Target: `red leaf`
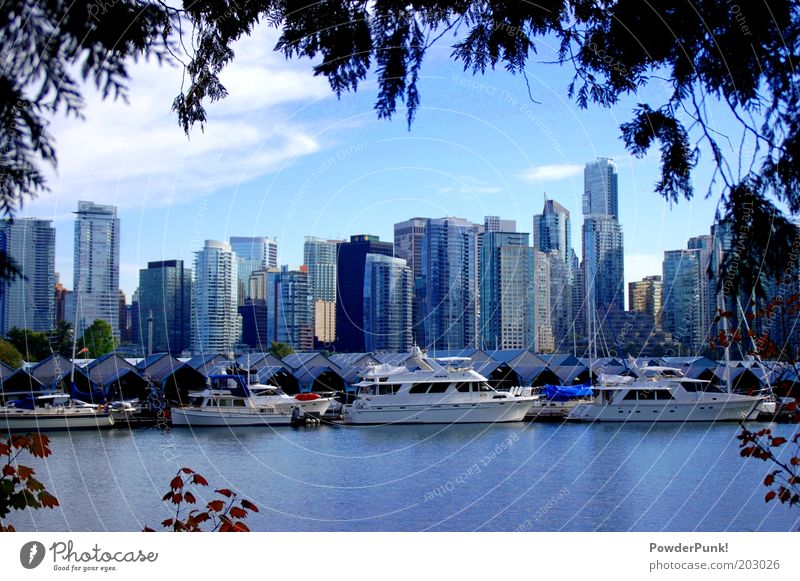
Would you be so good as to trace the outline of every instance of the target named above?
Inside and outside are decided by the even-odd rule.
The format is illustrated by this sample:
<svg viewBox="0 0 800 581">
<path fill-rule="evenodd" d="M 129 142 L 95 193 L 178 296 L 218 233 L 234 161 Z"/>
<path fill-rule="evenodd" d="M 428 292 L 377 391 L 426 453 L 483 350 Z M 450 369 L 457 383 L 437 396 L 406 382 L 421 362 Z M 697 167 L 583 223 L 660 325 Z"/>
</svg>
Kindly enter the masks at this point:
<svg viewBox="0 0 800 581">
<path fill-rule="evenodd" d="M 183 488 L 183 481 L 181 477 L 179 476 L 175 476 L 172 480 L 170 484 L 171 488 L 174 490 L 179 490 Z"/>
<path fill-rule="evenodd" d="M 161 523 L 163 527 L 169 527 L 173 525 L 174 519 L 170 518 L 165 520 Z"/>
<path fill-rule="evenodd" d="M 764 481 L 764 485 L 767 486 L 771 486 L 774 482 L 775 479 L 773 474 L 769 474 L 765 477 Z"/>
<path fill-rule="evenodd" d="M 28 448 L 30 444 L 30 441 L 28 437 L 21 435 L 17 434 L 11 436 L 11 442 L 12 446 L 16 449 L 24 448 Z"/>
<path fill-rule="evenodd" d="M 242 518 L 246 518 L 247 514 L 245 510 L 241 508 L 237 507 L 232 507 L 229 512 L 232 517 L 241 519 Z"/>
<path fill-rule="evenodd" d="M 254 512 L 259 512 L 259 510 L 257 506 L 251 502 L 247 500 L 242 500 L 241 505 L 245 508 L 250 510 Z"/>
<path fill-rule="evenodd" d="M 250 529 L 243 523 L 239 521 L 232 523 L 232 532 L 250 532 Z"/>
<path fill-rule="evenodd" d="M 2 472 L 4 476 L 13 476 L 15 473 L 15 468 L 9 464 L 5 464 L 7 465 L 3 466 Z"/>
<path fill-rule="evenodd" d="M 224 506 L 224 502 L 220 500 L 216 500 L 209 502 L 207 506 L 211 510 L 215 512 L 219 512 L 223 510 Z"/>
<path fill-rule="evenodd" d="M 0 443 L 0 455 L 2 456 L 6 456 L 10 455 L 10 448 L 8 444 L 2 443 Z"/>
<path fill-rule="evenodd" d="M 27 481 L 26 486 L 29 490 L 34 491 L 40 491 L 45 489 L 44 485 L 40 482 L 33 478 L 29 478 Z"/>
<path fill-rule="evenodd" d="M 166 501 L 171 499 L 173 494 L 171 490 L 170 492 L 168 492 L 162 497 L 162 501 Z"/>
<path fill-rule="evenodd" d="M 223 522 L 219 530 L 219 532 L 231 532 L 232 530 L 232 526 L 230 522 Z"/>
<path fill-rule="evenodd" d="M 181 473 L 182 472 L 186 474 L 193 474 L 194 472 L 193 470 L 187 467 L 185 467 L 181 469 Z"/>
<path fill-rule="evenodd" d="M 196 503 L 196 499 L 194 495 L 190 492 L 186 492 L 185 494 L 184 492 L 184 499 L 187 503 L 191 504 L 195 504 Z"/>
<path fill-rule="evenodd" d="M 43 507 L 52 508 L 59 506 L 59 502 L 56 497 L 44 491 L 43 491 L 38 494 L 38 498 Z"/>
<path fill-rule="evenodd" d="M 786 502 L 791 498 L 791 494 L 790 490 L 784 487 L 781 487 L 780 491 L 778 496 L 780 501 L 785 503 Z"/>
<path fill-rule="evenodd" d="M 771 446 L 776 447 L 785 444 L 787 441 L 787 439 L 783 437 L 776 437 L 771 440 Z"/>
<path fill-rule="evenodd" d="M 199 474 L 194 474 L 192 479 L 194 484 L 205 486 L 209 486 L 207 481 L 204 477 Z"/>
<path fill-rule="evenodd" d="M 222 495 L 227 497 L 231 497 L 233 494 L 232 490 L 226 489 L 219 489 L 215 491 L 215 492 Z"/>
<path fill-rule="evenodd" d="M 49 442 L 49 437 L 39 434 L 34 434 L 31 436 L 30 451 L 33 456 L 43 458 L 50 455 L 51 451 L 48 446 Z"/>
<path fill-rule="evenodd" d="M 740 452 L 740 456 L 744 457 L 748 457 L 753 456 L 753 455 L 755 451 L 755 447 L 746 447 L 748 448 L 743 448 Z"/>
<path fill-rule="evenodd" d="M 180 504 L 180 503 L 183 499 L 183 495 L 179 493 L 173 494 L 171 503 L 176 504 Z"/>
<path fill-rule="evenodd" d="M 20 479 L 24 480 L 28 478 L 34 474 L 34 470 L 26 466 L 18 465 L 17 469 L 17 473 Z"/>
<path fill-rule="evenodd" d="M 145 526 L 142 532 L 155 532 L 154 529 L 152 529 L 148 527 Z"/>
<path fill-rule="evenodd" d="M 769 502 L 775 498 L 776 496 L 776 492 L 774 491 L 769 491 L 765 496 L 765 502 Z"/>
<path fill-rule="evenodd" d="M 800 465 L 800 458 L 796 457 L 792 457 L 790 460 L 791 465 L 798 466 L 796 465 Z"/>
<path fill-rule="evenodd" d="M 210 519 L 210 515 L 206 512 L 201 512 L 194 516 L 194 518 L 195 522 L 199 524 L 200 524 Z"/>
</svg>

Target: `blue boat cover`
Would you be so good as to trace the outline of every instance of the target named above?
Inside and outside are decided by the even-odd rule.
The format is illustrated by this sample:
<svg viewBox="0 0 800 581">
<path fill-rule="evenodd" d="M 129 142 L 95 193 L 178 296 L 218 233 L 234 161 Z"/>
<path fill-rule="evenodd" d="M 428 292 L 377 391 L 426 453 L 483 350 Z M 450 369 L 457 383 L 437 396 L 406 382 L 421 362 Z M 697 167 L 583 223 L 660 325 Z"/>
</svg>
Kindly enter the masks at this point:
<svg viewBox="0 0 800 581">
<path fill-rule="evenodd" d="M 569 385 L 552 385 L 548 384 L 543 387 L 542 392 L 547 399 L 554 401 L 567 401 L 571 399 L 582 397 L 589 397 L 594 396 L 590 384 L 567 386 Z"/>
</svg>

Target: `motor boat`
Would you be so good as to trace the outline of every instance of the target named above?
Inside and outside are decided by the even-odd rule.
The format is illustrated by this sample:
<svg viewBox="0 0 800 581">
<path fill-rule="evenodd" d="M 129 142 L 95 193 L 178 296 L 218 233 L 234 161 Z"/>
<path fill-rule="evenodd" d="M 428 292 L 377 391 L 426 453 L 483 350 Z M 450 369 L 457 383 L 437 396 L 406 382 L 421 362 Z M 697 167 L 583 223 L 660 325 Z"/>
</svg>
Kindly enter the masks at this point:
<svg viewBox="0 0 800 581">
<path fill-rule="evenodd" d="M 190 404 L 182 406 L 172 406 L 170 415 L 173 426 L 241 426 L 292 425 L 300 417 L 325 413 L 330 402 L 327 398 L 322 398 L 316 394 L 299 394 L 294 398 L 271 386 L 249 385 L 243 375 L 222 375 L 209 376 L 210 385 L 202 391 L 189 393 Z"/>
<path fill-rule="evenodd" d="M 751 396 L 725 392 L 706 380 L 687 378 L 679 368 L 650 366 L 641 368 L 633 367 L 630 375 L 600 375 L 597 384 L 592 386 L 595 396 L 593 402 L 576 405 L 568 416 L 568 420 L 591 422 L 595 421 L 614 422 L 696 422 L 741 421 L 754 416 L 763 398 L 759 396 Z"/>
<path fill-rule="evenodd" d="M 15 399 L 7 399 L 5 405 L 0 408 L 0 432 L 40 431 L 61 430 L 94 429 L 111 428 L 114 424 L 114 420 L 109 411 L 104 407 L 86 403 L 72 398 L 65 394 L 49 394 L 35 396 L 25 392 Z"/>
<path fill-rule="evenodd" d="M 538 389 L 539 398 L 532 406 L 526 416 L 526 420 L 564 420 L 577 405 L 591 402 L 595 397 L 590 385 L 551 385 L 547 384 Z"/>
<path fill-rule="evenodd" d="M 406 367 L 399 367 L 383 364 L 367 368 L 356 385 L 355 401 L 343 408 L 343 418 L 346 423 L 357 424 L 481 423 L 510 422 L 521 421 L 539 396 L 530 395 L 530 388 L 514 388 L 507 392 L 500 392 L 491 387 L 485 378 L 473 369 L 468 358 L 455 357 L 431 359 L 417 348 L 413 353 L 413 371 Z"/>
</svg>

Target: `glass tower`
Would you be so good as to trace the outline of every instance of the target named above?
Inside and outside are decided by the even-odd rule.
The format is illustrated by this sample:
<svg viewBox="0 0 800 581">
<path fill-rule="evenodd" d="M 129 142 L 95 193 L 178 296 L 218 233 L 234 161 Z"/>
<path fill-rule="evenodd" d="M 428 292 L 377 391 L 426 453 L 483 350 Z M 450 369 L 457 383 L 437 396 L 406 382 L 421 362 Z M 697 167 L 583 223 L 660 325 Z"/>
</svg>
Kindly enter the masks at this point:
<svg viewBox="0 0 800 581">
<path fill-rule="evenodd" d="M 152 353 L 168 352 L 178 356 L 185 350 L 191 349 L 191 302 L 192 292 L 191 269 L 185 268 L 183 260 L 167 260 L 163 261 L 148 262 L 147 269 L 140 269 L 138 295 L 138 328 L 133 328 L 133 336 L 146 353 L 149 342 L 149 320 L 152 315 Z"/>
<path fill-rule="evenodd" d="M 410 350 L 412 339 L 411 329 L 412 315 L 413 272 L 404 259 L 376 254 L 366 254 L 364 288 L 364 334 L 366 351 L 379 351 L 406 352 Z"/>
<path fill-rule="evenodd" d="M 197 252 L 195 256 L 192 310 L 192 347 L 194 354 L 212 354 L 217 353 L 232 354 L 241 334 L 241 318 L 237 310 L 238 264 L 237 258 L 230 245 L 222 241 L 206 240 L 204 248 Z"/>
</svg>

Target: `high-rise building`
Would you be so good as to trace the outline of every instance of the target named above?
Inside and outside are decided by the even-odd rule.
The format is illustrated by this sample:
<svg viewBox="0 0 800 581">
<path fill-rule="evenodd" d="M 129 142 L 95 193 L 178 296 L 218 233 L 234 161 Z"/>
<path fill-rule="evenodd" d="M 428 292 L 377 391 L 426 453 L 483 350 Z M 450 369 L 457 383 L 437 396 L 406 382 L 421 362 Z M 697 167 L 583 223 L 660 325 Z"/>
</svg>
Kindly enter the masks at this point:
<svg viewBox="0 0 800 581">
<path fill-rule="evenodd" d="M 67 299 L 69 292 L 58 280 L 59 275 L 56 272 L 56 282 L 54 290 L 55 312 L 55 325 L 65 319 L 66 315 L 65 311 L 66 307 Z"/>
<path fill-rule="evenodd" d="M 572 237 L 570 213 L 566 208 L 554 200 L 545 199 L 543 213 L 533 217 L 533 247 L 546 255 L 550 264 L 550 316 L 554 341 L 557 350 L 563 346 L 572 334 L 575 321 L 573 299 L 576 269 L 572 264 L 576 260 L 572 246 Z"/>
<path fill-rule="evenodd" d="M 241 318 L 238 312 L 238 260 L 230 245 L 222 241 L 206 240 L 204 248 L 195 254 L 192 312 L 192 349 L 195 354 L 205 354 L 222 353 L 232 355 L 241 335 Z"/>
<path fill-rule="evenodd" d="M 176 356 L 191 348 L 191 312 L 192 290 L 191 269 L 185 268 L 183 260 L 149 261 L 146 269 L 140 269 L 137 308 L 140 328 L 134 330 L 134 339 L 147 351 L 149 340 L 149 320 L 152 315 L 152 353 L 168 352 Z"/>
<path fill-rule="evenodd" d="M 584 185 L 583 208 L 584 219 L 582 237 L 585 295 L 593 312 L 592 320 L 587 320 L 587 335 L 591 334 L 591 329 L 597 329 L 609 312 L 624 310 L 625 297 L 624 278 L 624 249 L 622 228 L 618 219 L 618 183 L 616 167 L 609 158 L 599 158 L 586 164 L 584 174 Z"/>
<path fill-rule="evenodd" d="M 711 272 L 712 266 L 712 256 L 714 249 L 713 237 L 709 234 L 689 238 L 687 248 L 699 251 L 700 270 L 701 282 L 701 317 L 702 325 L 706 331 L 710 330 L 716 314 L 714 279 Z"/>
<path fill-rule="evenodd" d="M 376 254 L 367 254 L 365 265 L 364 292 L 364 335 L 366 351 L 379 351 L 406 352 L 410 350 L 412 342 L 411 326 L 412 316 L 413 272 L 404 259 Z"/>
<path fill-rule="evenodd" d="M 484 232 L 516 232 L 516 220 L 502 219 L 498 216 L 484 216 Z"/>
<path fill-rule="evenodd" d="M 478 346 L 480 301 L 478 283 L 478 239 L 483 227 L 460 218 L 448 217 L 428 220 L 424 237 L 422 258 L 425 295 L 424 311 L 425 345 L 439 349 L 458 349 Z"/>
<path fill-rule="evenodd" d="M 481 254 L 481 347 L 485 349 L 529 349 L 535 347 L 534 274 L 534 249 L 529 246 L 529 233 L 489 231 L 484 233 Z"/>
<path fill-rule="evenodd" d="M 131 342 L 130 328 L 129 311 L 126 297 L 124 291 L 120 288 L 119 293 L 118 319 L 120 334 L 120 343 L 127 343 Z"/>
<path fill-rule="evenodd" d="M 663 285 L 661 275 L 645 276 L 641 281 L 630 282 L 628 286 L 629 295 L 628 304 L 629 310 L 640 313 L 649 317 L 654 328 L 661 328 L 662 324 L 662 307 Z"/>
<path fill-rule="evenodd" d="M 56 320 L 55 295 L 56 276 L 54 268 L 55 260 L 55 231 L 50 220 L 45 220 L 18 218 L 13 221 L 5 220 L 0 223 L 0 248 L 21 269 L 22 277 L 0 281 L 0 335 L 5 335 L 11 328 L 29 329 L 42 332 L 54 328 Z"/>
<path fill-rule="evenodd" d="M 621 226 L 614 217 L 601 215 L 585 216 L 583 228 L 584 272 L 585 295 L 591 302 L 597 319 L 602 320 L 609 310 L 624 311 L 625 292 L 624 283 L 624 261 L 623 238 Z"/>
<path fill-rule="evenodd" d="M 389 242 L 381 242 L 379 237 L 371 235 L 356 235 L 351 237 L 349 242 L 340 243 L 337 248 L 336 328 L 336 349 L 341 352 L 364 352 L 366 348 L 364 329 L 364 286 L 366 259 L 367 254 L 376 254 L 393 257 L 393 244 Z"/>
<path fill-rule="evenodd" d="M 335 340 L 336 268 L 337 246 L 343 240 L 333 240 L 310 236 L 306 236 L 304 244 L 304 263 L 308 269 L 309 284 L 312 297 L 313 307 L 314 335 L 318 342 L 331 345 Z"/>
<path fill-rule="evenodd" d="M 673 339 L 694 350 L 699 350 L 703 348 L 707 339 L 706 330 L 702 320 L 702 285 L 701 252 L 697 249 L 665 251 L 663 265 L 663 326 L 665 331 L 672 334 Z"/>
<path fill-rule="evenodd" d="M 103 320 L 110 324 L 115 339 L 120 337 L 119 322 L 119 276 L 120 222 L 117 216 L 117 207 L 110 205 L 100 205 L 90 201 L 79 201 L 76 214 L 74 244 L 74 277 L 71 312 L 74 318 L 73 322 L 77 335 L 81 336 L 86 328 L 96 320 Z"/>
<path fill-rule="evenodd" d="M 555 348 L 555 340 L 553 330 L 553 315 L 552 306 L 554 302 L 551 296 L 553 286 L 553 263 L 552 256 L 535 250 L 533 254 L 534 260 L 533 266 L 534 276 L 534 283 L 532 287 L 533 295 L 535 339 L 532 349 L 537 352 L 553 352 Z M 555 260 L 556 264 L 560 265 L 560 260 Z"/>
<path fill-rule="evenodd" d="M 396 257 L 404 259 L 412 271 L 414 279 L 412 315 L 412 339 L 415 344 L 424 345 L 425 341 L 424 316 L 424 304 L 425 300 L 424 293 L 422 255 L 422 245 L 427 222 L 427 218 L 416 217 L 394 225 L 394 253 Z"/>
<path fill-rule="evenodd" d="M 278 270 L 270 270 L 267 275 L 267 337 L 270 343 L 273 341 L 287 344 L 297 351 L 308 351 L 313 349 L 313 304 L 309 281 L 309 274 L 306 269 L 290 270 L 287 265 Z"/>
<path fill-rule="evenodd" d="M 248 294 L 250 274 L 254 271 L 271 268 L 277 268 L 278 252 L 278 245 L 277 240 L 265 237 L 245 237 L 231 236 L 230 241 L 231 248 L 236 254 L 238 263 L 237 300 L 239 305 L 244 304 L 245 299 L 250 298 Z"/>
<path fill-rule="evenodd" d="M 583 215 L 606 215 L 618 219 L 618 178 L 616 166 L 610 158 L 600 158 L 586 163 L 584 173 Z"/>
</svg>

